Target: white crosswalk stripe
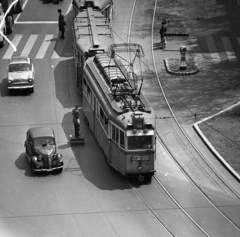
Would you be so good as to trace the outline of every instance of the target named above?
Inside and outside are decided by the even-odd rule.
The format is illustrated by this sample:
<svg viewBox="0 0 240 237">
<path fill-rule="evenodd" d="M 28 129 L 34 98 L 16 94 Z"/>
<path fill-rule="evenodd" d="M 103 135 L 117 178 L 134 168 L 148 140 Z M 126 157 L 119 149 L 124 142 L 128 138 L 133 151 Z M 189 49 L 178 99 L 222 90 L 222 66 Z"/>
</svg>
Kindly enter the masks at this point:
<svg viewBox="0 0 240 237">
<path fill-rule="evenodd" d="M 30 35 L 30 37 L 29 37 L 27 42 L 21 54 L 29 55 L 30 52 L 34 44 L 37 39 L 38 35 L 36 34 L 32 34 L 34 35 Z"/>
<path fill-rule="evenodd" d="M 220 57 L 217 51 L 217 50 L 216 46 L 212 37 L 205 37 L 206 41 L 209 51 L 210 56 L 212 61 L 217 62 L 221 61 L 220 60 Z"/>
<path fill-rule="evenodd" d="M 226 53 L 228 57 L 229 61 L 236 62 L 237 60 L 235 53 L 230 42 L 229 38 L 227 37 L 221 37 Z"/>
<path fill-rule="evenodd" d="M 48 48 L 50 44 L 52 39 L 55 36 L 52 34 L 47 34 L 45 37 L 43 42 L 35 58 L 37 59 L 41 59 L 44 58 L 45 53 L 46 53 Z"/>
<path fill-rule="evenodd" d="M 12 46 L 10 44 L 9 46 L 3 57 L 3 59 L 10 59 L 12 56 L 14 52 L 14 50 Z M 21 34 L 16 34 L 13 39 L 12 42 L 15 46 L 16 47 L 17 47 L 23 35 Z"/>
</svg>

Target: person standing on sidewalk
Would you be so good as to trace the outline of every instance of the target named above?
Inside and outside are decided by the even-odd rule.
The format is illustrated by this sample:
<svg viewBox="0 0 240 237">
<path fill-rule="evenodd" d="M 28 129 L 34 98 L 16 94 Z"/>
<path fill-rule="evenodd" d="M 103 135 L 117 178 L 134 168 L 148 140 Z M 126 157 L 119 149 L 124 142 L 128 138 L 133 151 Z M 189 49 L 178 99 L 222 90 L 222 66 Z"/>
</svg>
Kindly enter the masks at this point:
<svg viewBox="0 0 240 237">
<path fill-rule="evenodd" d="M 59 17 L 58 22 L 59 30 L 61 33 L 61 34 L 60 38 L 62 39 L 66 38 L 64 36 L 65 28 L 66 22 L 65 24 L 64 15 L 63 17 L 61 9 L 58 9 Z"/>
<path fill-rule="evenodd" d="M 80 116 L 79 107 L 77 106 L 74 107 L 76 108 L 72 110 L 73 121 L 75 134 L 75 138 L 79 138 L 80 136 Z"/>
<path fill-rule="evenodd" d="M 166 42 L 167 34 L 166 36 L 167 28 L 167 24 L 169 21 L 170 20 L 163 19 L 162 21 L 162 25 L 159 32 L 160 34 L 161 40 L 160 44 L 163 44 L 163 48 L 164 47 L 166 46 Z"/>
</svg>

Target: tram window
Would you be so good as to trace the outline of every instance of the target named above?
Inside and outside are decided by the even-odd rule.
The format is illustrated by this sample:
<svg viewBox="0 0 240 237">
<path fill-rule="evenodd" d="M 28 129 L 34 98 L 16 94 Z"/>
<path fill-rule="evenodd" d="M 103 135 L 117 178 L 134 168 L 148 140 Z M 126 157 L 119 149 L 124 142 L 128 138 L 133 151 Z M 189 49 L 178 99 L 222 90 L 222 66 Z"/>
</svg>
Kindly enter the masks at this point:
<svg viewBox="0 0 240 237">
<path fill-rule="evenodd" d="M 152 147 L 152 136 L 132 136 L 128 137 L 128 148 L 129 150 L 138 149 L 151 149 Z"/>
<path fill-rule="evenodd" d="M 97 116 L 99 119 L 99 103 L 97 101 Z"/>
<path fill-rule="evenodd" d="M 87 95 L 88 99 L 90 102 L 91 104 L 91 90 L 88 84 L 87 85 Z"/>
<path fill-rule="evenodd" d="M 100 121 L 103 126 L 104 124 L 104 114 L 102 108 L 100 106 Z"/>
<path fill-rule="evenodd" d="M 105 127 L 104 127 L 107 134 L 108 134 L 108 120 L 106 116 L 105 117 Z"/>
<path fill-rule="evenodd" d="M 120 146 L 123 148 L 125 148 L 124 139 L 124 132 L 120 130 Z"/>
<path fill-rule="evenodd" d="M 119 130 L 120 129 L 116 128 L 116 143 L 120 142 L 119 141 Z"/>
<path fill-rule="evenodd" d="M 82 54 L 80 57 L 81 63 L 80 61 L 81 64 L 82 69 L 84 65 L 84 58 Z"/>
<path fill-rule="evenodd" d="M 115 129 L 116 129 L 114 125 L 112 125 L 112 138 L 115 142 L 115 136 L 116 132 Z"/>
</svg>

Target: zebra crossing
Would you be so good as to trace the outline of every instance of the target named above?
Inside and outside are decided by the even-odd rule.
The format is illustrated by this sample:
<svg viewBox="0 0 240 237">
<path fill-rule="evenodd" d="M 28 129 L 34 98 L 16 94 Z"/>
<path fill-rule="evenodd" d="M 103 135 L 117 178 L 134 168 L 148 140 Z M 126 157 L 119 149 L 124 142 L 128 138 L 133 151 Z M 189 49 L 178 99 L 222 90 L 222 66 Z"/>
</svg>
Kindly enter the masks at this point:
<svg viewBox="0 0 240 237">
<path fill-rule="evenodd" d="M 191 40 L 193 46 L 189 48 L 195 48 L 194 52 L 195 51 L 197 50 L 197 52 L 204 55 L 204 57 L 213 63 L 218 63 L 223 61 L 234 62 L 240 62 L 240 37 L 225 37 L 227 36 L 217 37 L 208 36 L 204 37 L 200 37 L 197 41 Z"/>
<path fill-rule="evenodd" d="M 2 55 L 2 59 L 10 59 L 13 55 L 17 55 L 24 54 L 29 55 L 33 59 L 50 59 L 59 59 L 63 48 L 64 41 L 58 41 L 58 35 L 50 34 L 43 35 L 33 34 L 28 35 L 27 37 L 22 34 L 15 34 L 11 40 L 18 50 L 15 53 L 11 45 L 5 44 L 4 48 L 0 49 L 0 58 Z M 232 37 L 230 38 L 225 36 L 219 37 L 205 36 L 207 37 L 202 37 L 197 40 L 197 44 L 195 41 L 193 44 L 197 51 L 204 54 L 205 58 L 209 59 L 213 63 L 218 63 L 221 61 L 240 62 L 240 37 Z"/>
<path fill-rule="evenodd" d="M 11 40 L 14 45 L 16 46 L 17 50 L 15 53 L 14 50 L 11 46 L 6 43 L 4 47 L 5 48 L 0 49 L 0 55 L 2 55 L 3 53 L 2 59 L 6 59 L 6 60 L 10 59 L 13 55 L 19 55 L 23 54 L 28 55 L 33 59 L 48 59 L 46 58 L 59 59 L 60 55 L 63 49 L 63 41 L 61 41 L 59 45 L 57 44 L 58 40 L 58 35 L 51 34 L 47 34 L 44 36 L 36 34 L 31 34 L 27 37 L 27 41 L 23 34 L 15 34 Z M 21 48 L 20 45 L 24 45 Z"/>
</svg>

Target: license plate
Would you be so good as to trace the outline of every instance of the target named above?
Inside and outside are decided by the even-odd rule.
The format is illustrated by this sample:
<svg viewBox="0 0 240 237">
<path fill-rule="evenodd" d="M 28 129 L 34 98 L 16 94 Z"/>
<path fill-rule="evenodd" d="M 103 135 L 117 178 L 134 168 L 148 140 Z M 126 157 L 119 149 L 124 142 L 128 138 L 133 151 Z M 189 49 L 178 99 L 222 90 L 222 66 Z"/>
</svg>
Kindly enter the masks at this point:
<svg viewBox="0 0 240 237">
<path fill-rule="evenodd" d="M 145 155 L 146 156 L 132 156 L 132 160 L 135 161 L 140 161 L 149 160 L 149 156 Z"/>
<path fill-rule="evenodd" d="M 48 169 L 45 171 L 49 172 L 53 170 L 54 169 Z"/>
</svg>

